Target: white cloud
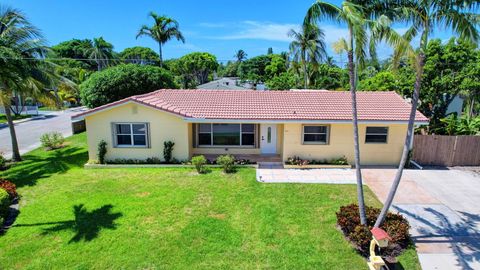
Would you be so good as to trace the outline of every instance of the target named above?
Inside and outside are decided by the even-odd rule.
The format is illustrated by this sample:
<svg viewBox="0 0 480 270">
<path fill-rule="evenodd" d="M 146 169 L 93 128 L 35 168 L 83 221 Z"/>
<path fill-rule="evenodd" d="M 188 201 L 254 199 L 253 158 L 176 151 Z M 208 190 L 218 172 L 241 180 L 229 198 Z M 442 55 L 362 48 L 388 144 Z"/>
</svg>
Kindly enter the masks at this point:
<svg viewBox="0 0 480 270">
<path fill-rule="evenodd" d="M 267 22 L 251 21 L 243 21 L 236 26 L 231 28 L 239 28 L 239 30 L 232 31 L 233 33 L 221 36 L 213 37 L 213 38 L 229 40 L 250 39 L 264 40 L 289 42 L 291 39 L 287 34 L 290 29 L 298 29 L 299 26 L 296 24 L 283 24 Z"/>
</svg>

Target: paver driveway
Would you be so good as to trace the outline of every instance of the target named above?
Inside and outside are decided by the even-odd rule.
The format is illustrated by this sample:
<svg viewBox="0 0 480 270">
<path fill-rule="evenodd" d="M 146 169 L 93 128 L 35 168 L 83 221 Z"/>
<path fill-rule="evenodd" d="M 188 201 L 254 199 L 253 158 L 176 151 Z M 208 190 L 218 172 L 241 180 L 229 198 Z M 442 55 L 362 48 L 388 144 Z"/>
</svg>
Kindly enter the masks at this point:
<svg viewBox="0 0 480 270">
<path fill-rule="evenodd" d="M 406 170 L 394 201 L 394 209 L 407 217 L 412 227 L 411 232 L 417 248 L 422 269 L 480 269 L 480 176 L 472 172 L 459 170 Z M 387 195 L 395 172 L 395 169 L 365 169 L 364 174 L 364 181 L 383 203 Z"/>
</svg>

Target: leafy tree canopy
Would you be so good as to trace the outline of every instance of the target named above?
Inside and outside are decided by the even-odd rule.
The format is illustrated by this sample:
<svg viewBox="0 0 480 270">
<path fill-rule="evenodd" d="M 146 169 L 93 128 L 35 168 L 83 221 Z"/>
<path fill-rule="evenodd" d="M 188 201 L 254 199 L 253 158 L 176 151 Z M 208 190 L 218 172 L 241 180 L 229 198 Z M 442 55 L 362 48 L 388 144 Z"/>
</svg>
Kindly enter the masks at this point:
<svg viewBox="0 0 480 270">
<path fill-rule="evenodd" d="M 270 79 L 266 82 L 268 89 L 275 90 L 287 90 L 296 88 L 296 83 L 295 74 L 293 74 L 289 72 L 284 72 L 277 75 Z"/>
<path fill-rule="evenodd" d="M 96 107 L 134 95 L 146 93 L 163 88 L 177 88 L 172 74 L 163 68 L 152 66 L 144 66 L 132 64 L 123 64 L 109 68 L 93 74 L 84 82 L 80 86 L 80 94 L 83 104 L 90 108 Z"/>
<path fill-rule="evenodd" d="M 156 52 L 151 49 L 147 47 L 135 46 L 137 47 L 132 47 L 124 49 L 123 51 L 119 53 L 119 56 L 120 60 L 126 63 L 129 63 L 145 65 L 159 65 L 160 60 L 159 56 Z"/>
<path fill-rule="evenodd" d="M 180 76 L 184 88 L 193 87 L 197 85 L 202 84 L 208 82 L 209 78 L 217 69 L 219 65 L 215 56 L 209 53 L 205 52 L 195 52 L 186 55 L 174 61 L 172 67 L 175 73 Z"/>
</svg>

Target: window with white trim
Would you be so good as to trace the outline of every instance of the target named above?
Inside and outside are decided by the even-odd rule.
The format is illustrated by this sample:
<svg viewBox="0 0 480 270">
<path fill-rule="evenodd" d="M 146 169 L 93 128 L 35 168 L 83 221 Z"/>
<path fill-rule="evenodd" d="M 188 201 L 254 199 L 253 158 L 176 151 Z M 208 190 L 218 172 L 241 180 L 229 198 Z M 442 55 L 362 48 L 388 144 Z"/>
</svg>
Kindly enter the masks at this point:
<svg viewBox="0 0 480 270">
<path fill-rule="evenodd" d="M 114 134 L 115 146 L 118 147 L 148 147 L 148 123 L 113 123 Z"/>
<path fill-rule="evenodd" d="M 218 123 L 212 124 L 210 123 L 206 124 L 198 124 L 198 146 L 255 146 L 255 133 L 256 129 L 255 124 L 226 124 Z"/>
<path fill-rule="evenodd" d="M 366 127 L 366 130 L 365 143 L 387 143 L 388 133 L 388 127 Z"/>
<path fill-rule="evenodd" d="M 328 142 L 328 133 L 329 129 L 328 126 L 324 125 L 304 125 L 303 128 L 303 144 L 327 144 Z"/>
</svg>

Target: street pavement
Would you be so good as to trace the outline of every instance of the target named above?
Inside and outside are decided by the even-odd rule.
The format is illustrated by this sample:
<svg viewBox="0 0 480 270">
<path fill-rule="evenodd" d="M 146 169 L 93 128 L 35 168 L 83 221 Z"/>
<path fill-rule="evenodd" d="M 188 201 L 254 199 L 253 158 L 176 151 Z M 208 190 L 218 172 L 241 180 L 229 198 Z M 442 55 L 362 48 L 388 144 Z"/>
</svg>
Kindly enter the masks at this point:
<svg viewBox="0 0 480 270">
<path fill-rule="evenodd" d="M 21 154 L 28 152 L 40 146 L 40 136 L 45 133 L 56 131 L 62 133 L 65 137 L 72 135 L 71 116 L 85 110 L 84 108 L 75 108 L 62 111 L 41 112 L 40 116 L 28 121 L 14 124 Z M 11 139 L 8 125 L 0 125 L 0 152 L 2 152 L 6 158 L 11 158 Z"/>
</svg>

